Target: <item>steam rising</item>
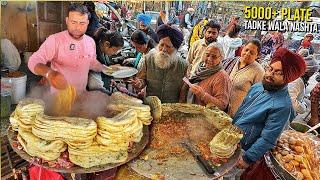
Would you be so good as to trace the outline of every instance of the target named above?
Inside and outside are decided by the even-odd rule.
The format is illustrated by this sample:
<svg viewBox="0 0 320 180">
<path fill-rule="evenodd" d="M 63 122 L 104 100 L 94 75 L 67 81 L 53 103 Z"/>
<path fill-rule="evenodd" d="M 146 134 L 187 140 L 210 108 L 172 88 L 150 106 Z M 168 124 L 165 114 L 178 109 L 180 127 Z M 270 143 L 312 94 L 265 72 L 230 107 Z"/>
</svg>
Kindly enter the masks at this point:
<svg viewBox="0 0 320 180">
<path fill-rule="evenodd" d="M 84 92 L 81 94 L 77 94 L 77 97 L 75 103 L 72 108 L 72 110 L 69 116 L 75 117 L 79 117 L 95 119 L 99 116 L 108 116 L 108 112 L 106 111 L 106 107 L 110 100 L 110 96 L 106 94 L 99 91 L 91 91 L 89 92 Z M 48 115 L 52 115 L 53 117 L 52 111 L 55 98 L 56 99 L 54 94 L 51 94 L 49 89 L 48 87 L 38 86 L 33 87 L 27 97 L 41 99 L 45 102 L 46 106 L 45 109 L 45 113 Z"/>
</svg>

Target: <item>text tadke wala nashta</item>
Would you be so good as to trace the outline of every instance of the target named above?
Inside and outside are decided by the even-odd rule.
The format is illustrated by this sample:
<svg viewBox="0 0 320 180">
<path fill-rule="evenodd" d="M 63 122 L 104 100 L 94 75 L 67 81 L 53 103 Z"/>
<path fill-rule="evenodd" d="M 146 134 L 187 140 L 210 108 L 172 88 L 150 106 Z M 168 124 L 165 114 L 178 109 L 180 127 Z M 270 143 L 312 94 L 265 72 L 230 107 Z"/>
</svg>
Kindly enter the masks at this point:
<svg viewBox="0 0 320 180">
<path fill-rule="evenodd" d="M 64 90 L 57 91 L 54 95 L 53 113 L 54 115 L 59 116 L 68 116 L 71 111 L 73 105 L 75 101 L 77 95 L 76 90 L 73 86 L 69 84 Z"/>
</svg>

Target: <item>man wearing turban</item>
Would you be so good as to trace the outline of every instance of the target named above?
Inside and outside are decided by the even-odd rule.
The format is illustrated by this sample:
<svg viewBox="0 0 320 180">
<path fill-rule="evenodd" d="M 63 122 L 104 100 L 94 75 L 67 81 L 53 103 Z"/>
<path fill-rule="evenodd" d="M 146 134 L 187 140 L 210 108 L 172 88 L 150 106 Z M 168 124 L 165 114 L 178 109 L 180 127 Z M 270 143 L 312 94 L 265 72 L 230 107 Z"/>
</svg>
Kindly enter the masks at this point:
<svg viewBox="0 0 320 180">
<path fill-rule="evenodd" d="M 137 20 L 139 24 L 139 30 L 143 31 L 145 33 L 149 36 L 157 43 L 159 42 L 159 39 L 157 35 L 153 29 L 151 27 L 151 20 L 152 20 L 151 16 L 146 14 L 141 13 L 137 15 Z"/>
<path fill-rule="evenodd" d="M 132 82 L 133 87 L 137 90 L 141 90 L 146 86 L 146 92 L 147 96 L 157 96 L 164 103 L 169 103 L 178 102 L 181 88 L 183 83 L 182 79 L 185 75 L 188 64 L 186 60 L 177 55 L 177 51 L 181 45 L 183 40 L 183 35 L 180 30 L 165 24 L 158 27 L 157 34 L 160 40 L 155 50 L 149 53 L 145 57 L 145 62 L 142 66 L 141 70 L 137 76 L 138 78 L 134 79 Z"/>
<path fill-rule="evenodd" d="M 287 84 L 302 76 L 305 73 L 306 65 L 303 58 L 297 54 L 284 48 L 279 48 L 273 55 L 270 63 L 266 68 L 265 74 L 262 83 L 258 83 L 253 85 L 234 117 L 233 123 L 243 131 L 244 136 L 241 140 L 241 146 L 245 151 L 238 163 L 238 168 L 247 168 L 251 164 L 262 158 L 263 159 L 264 154 L 275 146 L 277 138 L 279 137 L 285 126 L 287 124 L 294 119 L 295 114 L 289 94 Z M 259 179 L 259 177 L 255 177 L 255 179 Z"/>
</svg>

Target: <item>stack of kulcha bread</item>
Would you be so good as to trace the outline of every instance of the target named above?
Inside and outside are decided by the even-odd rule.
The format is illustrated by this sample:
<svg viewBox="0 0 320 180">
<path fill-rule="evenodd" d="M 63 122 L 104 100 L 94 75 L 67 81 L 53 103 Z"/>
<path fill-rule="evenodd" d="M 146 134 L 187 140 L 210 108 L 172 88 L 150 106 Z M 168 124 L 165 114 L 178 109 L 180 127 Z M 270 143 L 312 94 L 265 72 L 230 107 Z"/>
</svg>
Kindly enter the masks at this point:
<svg viewBox="0 0 320 180">
<path fill-rule="evenodd" d="M 117 105 L 122 108 L 118 109 L 114 109 L 119 113 L 111 118 L 99 117 L 95 120 L 75 117 L 57 117 L 49 116 L 44 114 L 44 102 L 37 99 L 27 99 L 23 100 L 18 104 L 16 110 L 11 114 L 10 121 L 14 130 L 18 132 L 18 140 L 29 155 L 39 157 L 49 161 L 58 159 L 61 153 L 67 149 L 69 153 L 69 158 L 71 162 L 85 168 L 112 163 L 118 163 L 126 161 L 130 142 L 139 142 L 143 135 L 143 124 L 150 124 L 152 119 L 149 105 L 143 105 L 141 100 L 123 94 L 117 93 L 111 98 L 116 98 L 111 102 L 118 102 Z M 119 102 L 131 104 L 129 106 L 121 106 Z"/>
<path fill-rule="evenodd" d="M 143 126 L 142 122 L 138 120 L 136 111 L 131 109 L 128 110 L 123 112 L 119 114 L 112 118 L 100 117 L 97 118 L 98 130 L 98 134 L 96 137 L 98 143 L 108 146 L 114 146 L 112 147 L 118 146 L 115 148 L 119 148 L 123 147 L 127 149 L 129 142 L 139 142 L 143 134 L 142 135 L 142 130 Z"/>
<path fill-rule="evenodd" d="M 62 140 L 67 143 L 71 147 L 82 148 L 86 148 L 90 146 L 93 142 L 94 138 L 97 133 L 97 125 L 94 120 L 81 118 L 71 117 L 54 117 L 41 114 L 37 116 L 35 120 L 34 125 L 32 128 L 32 133 L 42 139 L 50 141 L 55 140 Z"/>
<path fill-rule="evenodd" d="M 68 145 L 61 140 L 59 140 L 47 141 L 36 136 L 32 133 L 23 129 L 24 128 L 19 128 L 18 135 L 17 137 L 19 142 L 27 153 L 32 156 L 36 156 L 45 159 L 43 160 L 51 161 L 56 159 L 59 158 L 60 154 L 66 150 Z"/>
<path fill-rule="evenodd" d="M 135 110 L 130 109 L 126 111 L 119 114 L 112 118 L 98 117 L 96 121 L 98 126 L 98 133 L 96 137 L 96 142 L 88 148 L 84 149 L 76 149 L 69 146 L 69 157 L 72 162 L 80 166 L 85 167 L 95 166 L 100 164 L 115 163 L 122 162 L 126 160 L 128 156 L 129 142 L 139 142 L 143 135 L 143 126 L 142 122 L 137 119 L 137 114 Z"/>
<path fill-rule="evenodd" d="M 115 111 L 122 112 L 127 110 L 132 109 L 136 110 L 137 114 L 137 118 L 145 125 L 150 125 L 153 119 L 151 115 L 151 111 L 150 106 L 143 104 L 143 102 L 142 101 L 138 99 L 134 99 L 124 94 L 119 92 L 116 92 L 111 95 L 111 103 L 107 106 L 107 110 L 111 111 Z"/>
<path fill-rule="evenodd" d="M 41 137 L 36 136 L 31 132 L 35 122 L 35 120 L 39 115 L 43 115 L 44 111 L 44 104 L 45 104 L 42 100 L 30 98 L 26 98 L 19 102 L 15 110 L 10 117 L 10 122 L 12 126 L 13 130 L 18 131 L 18 135 L 17 138 L 20 143 L 28 154 L 32 156 L 37 156 L 42 158 L 46 160 L 53 160 L 57 159 L 60 155 L 60 153 L 66 150 L 67 146 L 64 142 L 60 140 L 49 141 L 39 138 Z"/>
<path fill-rule="evenodd" d="M 233 125 L 229 125 L 231 126 L 226 127 L 216 134 L 209 144 L 210 150 L 213 156 L 220 158 L 230 158 L 234 153 L 237 148 L 237 146 L 243 136 L 243 135 L 239 129 L 235 126 Z"/>
<path fill-rule="evenodd" d="M 30 98 L 23 99 L 25 100 L 20 101 L 15 110 L 11 115 L 9 119 L 13 129 L 17 131 L 18 131 L 18 127 L 20 127 L 28 131 L 31 131 L 35 118 L 38 114 L 43 114 L 44 112 L 45 103 L 42 100 Z"/>
</svg>

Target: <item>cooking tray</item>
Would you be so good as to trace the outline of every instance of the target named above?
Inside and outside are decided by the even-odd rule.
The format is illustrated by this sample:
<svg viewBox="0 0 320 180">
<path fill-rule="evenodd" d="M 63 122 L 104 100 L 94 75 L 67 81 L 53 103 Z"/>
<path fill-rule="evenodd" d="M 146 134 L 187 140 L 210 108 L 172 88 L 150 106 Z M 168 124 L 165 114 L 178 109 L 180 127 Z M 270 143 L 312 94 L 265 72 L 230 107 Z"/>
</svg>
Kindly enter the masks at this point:
<svg viewBox="0 0 320 180">
<path fill-rule="evenodd" d="M 183 156 L 176 156 L 172 154 L 160 163 L 154 158 L 149 158 L 154 156 L 152 155 L 159 153 L 158 149 L 154 149 L 149 145 L 140 156 L 140 157 L 128 163 L 129 167 L 139 174 L 149 178 L 156 174 L 161 174 L 167 179 L 193 179 L 197 180 L 206 179 L 214 179 L 218 178 L 222 176 L 232 169 L 236 164 L 238 160 L 241 155 L 241 148 L 239 147 L 226 163 L 224 163 L 217 167 L 212 166 L 216 173 L 215 175 L 211 175 L 207 174 L 201 168 L 190 152 L 188 152 Z M 161 120 L 157 121 L 153 121 L 151 128 L 155 128 L 158 124 L 165 123 L 171 119 L 182 121 L 194 121 L 194 123 L 207 122 L 203 124 L 205 124 L 206 128 L 211 129 L 212 128 L 211 138 L 220 131 L 211 124 L 210 121 L 215 121 L 214 115 L 204 116 L 204 107 L 196 105 L 189 105 L 185 108 L 183 104 L 176 103 L 178 104 L 162 104 L 162 115 Z M 153 138 L 153 132 L 151 129 L 151 145 Z M 191 138 L 191 142 L 196 142 L 195 138 Z M 205 133 L 201 135 L 205 136 Z M 205 131 L 207 129 L 203 129 Z"/>
</svg>

